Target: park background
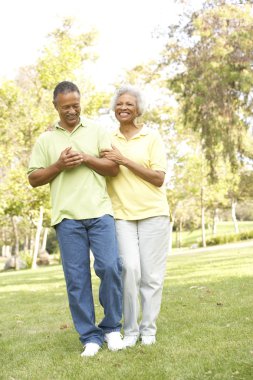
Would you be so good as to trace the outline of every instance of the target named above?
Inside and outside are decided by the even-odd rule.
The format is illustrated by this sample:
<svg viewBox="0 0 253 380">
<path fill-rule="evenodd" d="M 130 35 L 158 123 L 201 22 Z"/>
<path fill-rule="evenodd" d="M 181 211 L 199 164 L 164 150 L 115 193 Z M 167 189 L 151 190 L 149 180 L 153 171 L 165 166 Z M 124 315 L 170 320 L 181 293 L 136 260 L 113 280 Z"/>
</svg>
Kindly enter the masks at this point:
<svg viewBox="0 0 253 380">
<path fill-rule="evenodd" d="M 64 17 L 53 20 L 48 15 L 48 32 L 30 63 L 25 52 L 31 41 L 22 40 L 14 50 L 9 42 L 8 52 L 16 51 L 5 74 L 1 79 L 0 98 L 0 123 L 1 129 L 0 152 L 0 241 L 1 323 L 0 340 L 2 344 L 1 357 L 4 361 L 3 379 L 70 379 L 74 378 L 143 379 L 249 379 L 253 378 L 252 309 L 249 299 L 252 293 L 253 185 L 252 167 L 253 149 L 252 93 L 253 81 L 253 12 L 252 1 L 209 0 L 205 1 L 160 1 L 148 4 L 143 2 L 122 4 L 112 1 L 101 4 L 95 1 L 93 11 L 104 23 L 100 32 L 88 20 L 84 25 L 66 7 Z M 32 189 L 27 180 L 27 168 L 32 147 L 37 137 L 55 123 L 57 116 L 52 106 L 52 93 L 56 84 L 63 80 L 71 80 L 78 84 L 82 94 L 82 106 L 84 113 L 109 130 L 116 125 L 110 109 L 110 100 L 116 88 L 123 83 L 129 83 L 140 88 L 146 96 L 147 109 L 141 121 L 160 132 L 166 145 L 168 161 L 168 172 L 166 178 L 167 197 L 170 205 L 172 235 L 161 315 L 159 319 L 159 343 L 148 351 L 140 347 L 112 356 L 106 350 L 92 362 L 83 364 L 78 357 L 79 347 L 68 311 L 58 248 L 53 230 L 50 226 L 50 203 L 48 186 Z M 153 12 L 154 20 L 145 24 L 145 8 L 147 14 Z M 10 16 L 8 26 L 15 30 L 17 41 L 19 32 Z M 29 2 L 24 1 L 18 20 L 29 10 L 25 7 Z M 30 39 L 36 32 L 36 24 L 32 23 L 29 32 Z M 89 8 L 89 2 L 82 1 L 82 11 Z M 25 63 L 14 67 L 13 62 L 18 62 L 21 57 Z M 1 38 L 8 43 L 8 29 Z M 114 23 L 113 34 L 105 35 Z M 83 370 L 89 371 L 87 377 L 83 377 Z M 97 305 L 98 318 L 102 312 Z M 94 277 L 96 295 L 98 285 Z M 45 24 L 46 14 L 42 18 Z"/>
</svg>

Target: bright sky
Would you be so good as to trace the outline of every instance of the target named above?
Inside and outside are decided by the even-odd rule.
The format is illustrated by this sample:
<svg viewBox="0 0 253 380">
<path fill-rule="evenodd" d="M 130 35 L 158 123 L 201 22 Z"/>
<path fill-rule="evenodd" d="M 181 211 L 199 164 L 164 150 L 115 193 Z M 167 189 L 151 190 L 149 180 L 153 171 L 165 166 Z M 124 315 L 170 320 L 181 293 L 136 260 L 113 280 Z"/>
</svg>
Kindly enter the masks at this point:
<svg viewBox="0 0 253 380">
<path fill-rule="evenodd" d="M 0 74 L 0 79 L 13 79 L 19 67 L 35 63 L 40 51 L 46 42 L 46 35 L 60 25 L 63 16 L 72 16 L 76 19 L 81 31 L 87 31 L 94 26 L 100 33 L 97 50 L 100 58 L 93 71 L 97 82 L 109 83 L 116 79 L 124 70 L 136 64 L 145 62 L 149 59 L 156 57 L 162 46 L 162 40 L 152 38 L 152 32 L 158 29 L 165 31 L 168 24 L 177 20 L 179 6 L 175 4 L 174 0 L 129 0 L 125 1 L 113 0 L 44 0 L 39 1 L 33 0 L 8 0 L 2 3 L 0 11 L 0 41 L 1 45 Z"/>
</svg>

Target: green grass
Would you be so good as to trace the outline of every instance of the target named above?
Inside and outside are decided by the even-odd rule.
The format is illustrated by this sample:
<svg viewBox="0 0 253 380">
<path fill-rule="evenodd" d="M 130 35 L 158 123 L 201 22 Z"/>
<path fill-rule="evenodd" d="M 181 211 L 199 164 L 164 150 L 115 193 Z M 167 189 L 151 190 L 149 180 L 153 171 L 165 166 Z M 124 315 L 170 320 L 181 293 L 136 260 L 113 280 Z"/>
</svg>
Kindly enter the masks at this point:
<svg viewBox="0 0 253 380">
<path fill-rule="evenodd" d="M 94 380 L 134 379 L 153 380 L 234 380 L 253 380 L 253 318 L 252 305 L 253 283 L 252 277 L 253 269 L 253 248 L 244 248 L 221 251 L 172 255 L 168 259 L 161 312 L 158 321 L 157 345 L 143 348 L 139 343 L 136 347 L 119 352 L 111 352 L 104 346 L 95 358 L 80 358 L 82 348 L 72 324 L 67 301 L 64 281 L 61 267 L 57 266 L 17 272 L 0 273 L 0 356 L 2 365 L 0 375 L 0 380 L 77 380 L 81 379 Z M 97 300 L 98 280 L 93 277 L 97 319 L 101 318 L 102 312 Z"/>
<path fill-rule="evenodd" d="M 201 229 L 197 229 L 199 230 L 189 231 L 183 231 L 181 234 L 181 238 L 182 242 L 181 247 L 189 247 L 192 245 L 202 241 L 202 233 Z M 225 221 L 227 222 L 219 222 L 217 225 L 217 232 L 215 236 L 218 235 L 231 234 L 235 233 L 234 229 L 234 225 L 233 222 Z M 238 222 L 240 232 L 247 231 L 252 231 L 253 229 L 253 221 L 241 221 L 243 222 Z M 206 239 L 207 239 L 214 236 L 212 232 L 211 228 L 207 228 L 206 231 Z M 176 243 L 177 233 L 174 231 L 172 235 L 173 247 L 176 247 Z"/>
</svg>

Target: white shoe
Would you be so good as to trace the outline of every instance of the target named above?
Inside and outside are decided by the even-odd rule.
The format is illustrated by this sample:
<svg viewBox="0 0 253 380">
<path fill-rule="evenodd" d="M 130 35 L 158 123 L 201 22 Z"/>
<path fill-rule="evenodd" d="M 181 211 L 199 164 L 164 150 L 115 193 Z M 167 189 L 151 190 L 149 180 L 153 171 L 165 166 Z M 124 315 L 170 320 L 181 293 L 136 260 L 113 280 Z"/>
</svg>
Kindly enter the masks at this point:
<svg viewBox="0 0 253 380">
<path fill-rule="evenodd" d="M 135 346 L 138 340 L 139 336 L 137 335 L 126 335 L 123 339 L 123 343 L 125 347 L 131 347 Z"/>
<path fill-rule="evenodd" d="M 106 341 L 108 345 L 108 349 L 112 351 L 117 351 L 125 348 L 124 344 L 123 343 L 122 337 L 120 333 L 120 332 L 115 331 L 117 332 L 114 332 L 106 333 L 104 337 L 105 343 Z"/>
<path fill-rule="evenodd" d="M 95 356 L 98 352 L 101 347 L 96 343 L 94 343 L 90 342 L 85 345 L 85 348 L 82 354 L 80 355 L 83 357 L 88 357 Z"/>
<path fill-rule="evenodd" d="M 156 337 L 154 335 L 146 336 L 145 335 L 141 337 L 142 343 L 144 345 L 151 345 L 156 343 Z"/>
</svg>

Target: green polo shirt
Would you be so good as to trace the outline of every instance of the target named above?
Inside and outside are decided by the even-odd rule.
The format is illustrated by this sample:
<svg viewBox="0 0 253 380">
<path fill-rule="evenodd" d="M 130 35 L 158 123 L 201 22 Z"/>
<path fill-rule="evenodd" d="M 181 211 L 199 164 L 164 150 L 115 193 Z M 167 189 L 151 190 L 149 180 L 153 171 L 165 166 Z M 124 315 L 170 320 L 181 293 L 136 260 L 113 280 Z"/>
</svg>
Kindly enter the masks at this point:
<svg viewBox="0 0 253 380">
<path fill-rule="evenodd" d="M 100 217 L 106 214 L 113 215 L 111 202 L 107 192 L 105 177 L 99 174 L 82 164 L 76 168 L 65 170 L 58 174 L 56 178 L 50 182 L 50 188 L 52 211 L 51 224 L 55 225 L 62 221 L 64 218 L 80 220 Z M 28 174 L 40 168 L 45 168 L 56 162 L 64 149 L 71 146 L 74 151 L 83 152 L 98 158 L 100 150 L 111 147 L 111 139 L 108 132 L 93 122 L 89 120 L 82 118 L 80 123 L 72 132 L 68 132 L 57 124 L 52 131 L 47 131 L 40 135 L 32 151 L 29 165 Z"/>
</svg>

